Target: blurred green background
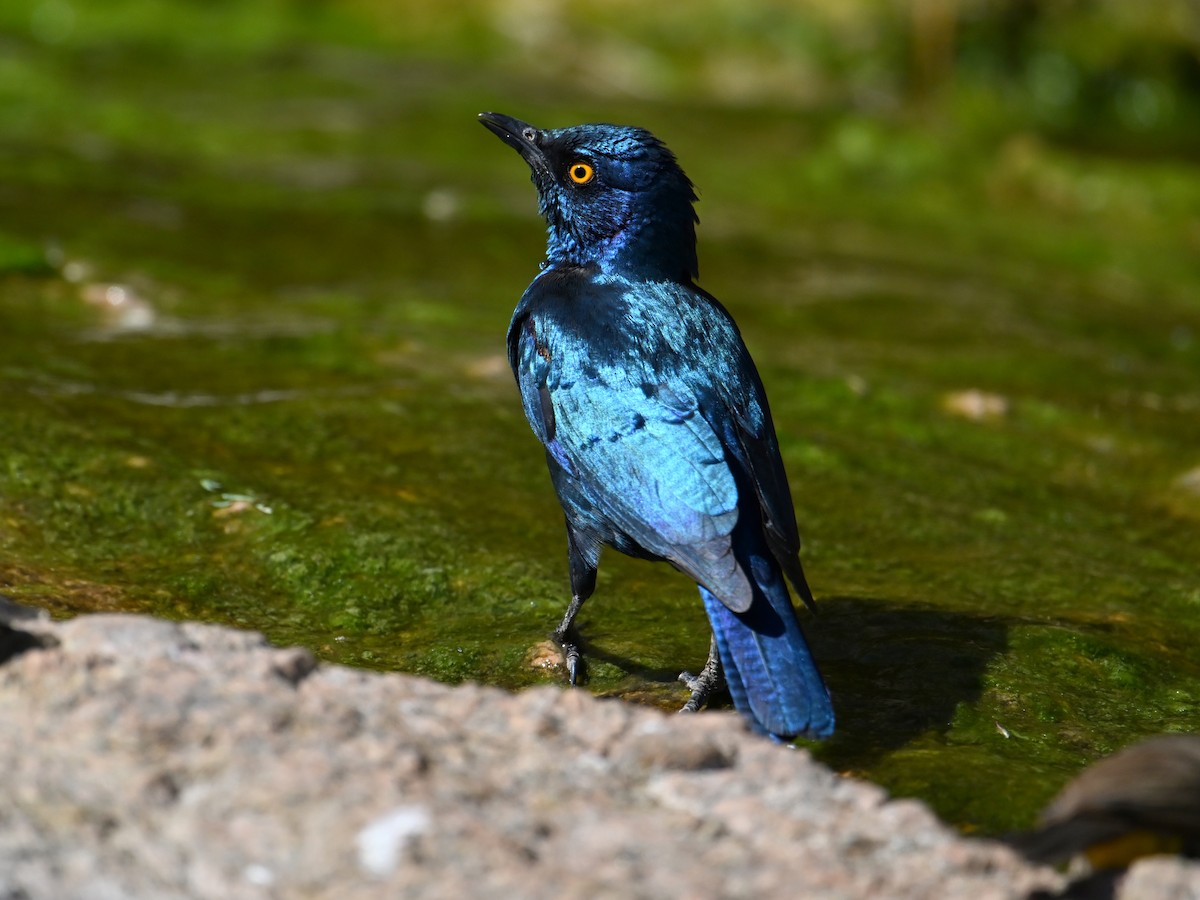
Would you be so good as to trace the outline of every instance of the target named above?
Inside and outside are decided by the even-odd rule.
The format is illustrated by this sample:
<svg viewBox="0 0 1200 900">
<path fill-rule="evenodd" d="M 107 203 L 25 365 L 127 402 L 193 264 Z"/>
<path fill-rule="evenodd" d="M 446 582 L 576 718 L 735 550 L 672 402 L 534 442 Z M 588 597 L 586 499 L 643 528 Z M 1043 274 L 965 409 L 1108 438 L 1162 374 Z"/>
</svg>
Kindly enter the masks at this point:
<svg viewBox="0 0 1200 900">
<path fill-rule="evenodd" d="M 1038 807 L 1082 764 L 1151 732 L 1200 730 L 1200 11 L 1193 2 L 970 0 L 643 3 L 500 0 L 440 6 L 379 0 L 111 0 L 102 4 L 9 0 L 0 18 L 0 592 L 59 614 L 128 609 L 253 627 L 339 662 L 517 687 L 563 677 L 537 666 L 538 646 L 562 614 L 567 588 L 561 517 L 502 355 L 508 315 L 541 258 L 542 228 L 522 162 L 472 120 L 489 108 L 547 127 L 606 120 L 650 127 L 673 148 L 699 189 L 701 282 L 737 316 L 768 387 L 805 539 L 804 561 L 822 610 L 807 626 L 839 709 L 839 734 L 816 751 L 832 765 L 926 800 L 964 830 L 994 832 L 1030 824 Z M 598 591 L 580 616 L 594 692 L 675 708 L 685 699 L 675 673 L 702 664 L 708 633 L 695 588 L 676 572 L 606 555 Z"/>
</svg>

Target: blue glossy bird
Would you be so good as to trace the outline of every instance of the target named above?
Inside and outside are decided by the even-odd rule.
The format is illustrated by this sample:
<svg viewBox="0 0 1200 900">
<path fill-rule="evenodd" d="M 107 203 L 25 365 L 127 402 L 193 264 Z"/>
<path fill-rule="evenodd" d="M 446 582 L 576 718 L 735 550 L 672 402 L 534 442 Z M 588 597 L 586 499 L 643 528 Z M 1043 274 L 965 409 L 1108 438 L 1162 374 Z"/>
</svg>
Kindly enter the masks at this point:
<svg viewBox="0 0 1200 900">
<path fill-rule="evenodd" d="M 724 678 L 736 707 L 755 730 L 782 739 L 829 736 L 835 724 L 830 697 L 804 639 L 786 580 L 809 606 L 813 602 L 798 557 L 800 543 L 792 502 L 763 385 L 734 321 L 720 303 L 692 281 L 698 277 L 693 186 L 667 148 L 645 129 L 597 124 L 544 131 L 498 113 L 481 113 L 481 122 L 525 158 L 549 232 L 546 259 L 517 306 L 507 335 L 508 354 L 531 428 L 544 446 L 551 477 L 565 514 L 572 599 L 554 637 L 562 646 L 573 685 L 582 666 L 573 620 L 593 591 L 601 548 L 606 545 L 636 557 L 666 561 L 696 580 L 714 633 L 708 661 L 699 676 L 680 675 L 693 694 L 684 709 L 698 710 Z"/>
</svg>

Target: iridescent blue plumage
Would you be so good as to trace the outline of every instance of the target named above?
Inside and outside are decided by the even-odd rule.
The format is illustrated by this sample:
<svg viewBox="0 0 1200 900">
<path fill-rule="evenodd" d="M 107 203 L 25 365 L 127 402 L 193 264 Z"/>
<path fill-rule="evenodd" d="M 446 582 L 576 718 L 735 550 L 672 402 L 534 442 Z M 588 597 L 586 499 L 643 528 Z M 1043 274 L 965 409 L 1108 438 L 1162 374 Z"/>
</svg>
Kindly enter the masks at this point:
<svg viewBox="0 0 1200 900">
<path fill-rule="evenodd" d="M 798 559 L 799 539 L 789 490 L 762 384 L 735 324 L 719 302 L 696 286 L 694 190 L 668 149 L 644 129 L 592 124 L 544 132 L 509 117 L 485 112 L 482 122 L 521 154 L 529 164 L 548 229 L 547 260 L 516 308 L 508 334 L 509 356 L 530 424 L 546 449 L 548 467 L 566 517 L 573 600 L 555 636 L 563 643 L 573 681 L 579 654 L 571 636 L 574 615 L 593 590 L 601 546 L 608 545 L 634 556 L 668 561 L 697 581 L 714 632 L 713 655 L 701 678 L 689 679 L 695 709 L 724 671 L 735 705 L 757 730 L 779 737 L 826 737 L 834 728 L 828 693 L 810 655 L 785 583 L 785 575 L 806 603 L 812 602 Z"/>
</svg>

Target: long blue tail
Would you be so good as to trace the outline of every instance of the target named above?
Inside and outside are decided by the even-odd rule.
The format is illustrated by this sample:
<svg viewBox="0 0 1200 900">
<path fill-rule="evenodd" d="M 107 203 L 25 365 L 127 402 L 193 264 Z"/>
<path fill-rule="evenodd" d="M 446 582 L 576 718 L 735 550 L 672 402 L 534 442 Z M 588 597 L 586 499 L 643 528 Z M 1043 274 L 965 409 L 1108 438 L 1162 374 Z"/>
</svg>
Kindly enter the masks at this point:
<svg viewBox="0 0 1200 900">
<path fill-rule="evenodd" d="M 785 740 L 800 736 L 812 738 L 826 738 L 834 731 L 834 714 L 828 691 L 812 658 L 779 567 L 764 547 L 762 553 L 751 553 L 746 568 L 754 583 L 754 599 L 747 613 L 733 613 L 702 585 L 700 589 L 734 705 L 757 731 Z"/>
</svg>

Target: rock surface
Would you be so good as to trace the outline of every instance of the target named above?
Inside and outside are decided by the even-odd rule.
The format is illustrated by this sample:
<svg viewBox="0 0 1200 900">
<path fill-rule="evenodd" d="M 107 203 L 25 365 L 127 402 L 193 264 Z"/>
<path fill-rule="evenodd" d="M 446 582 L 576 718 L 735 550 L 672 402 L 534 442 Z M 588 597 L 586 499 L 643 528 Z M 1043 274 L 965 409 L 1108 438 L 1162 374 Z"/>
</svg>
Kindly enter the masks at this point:
<svg viewBox="0 0 1200 900">
<path fill-rule="evenodd" d="M 1052 897 L 1065 885 L 1060 874 L 1027 865 L 1000 844 L 961 838 L 915 801 L 890 801 L 878 786 L 839 777 L 806 754 L 751 736 L 731 712 L 676 717 L 549 686 L 515 695 L 476 685 L 452 687 L 412 677 L 317 665 L 307 650 L 272 648 L 259 634 L 124 615 L 94 615 L 56 624 L 0 603 L 0 899 L 108 898 L 631 897 L 860 897 L 1019 898 L 1041 889 Z M 1200 867 L 1150 860 L 1157 868 L 1131 873 L 1118 897 L 1148 897 L 1141 887 L 1169 884 L 1177 897 L 1200 896 Z"/>
</svg>

